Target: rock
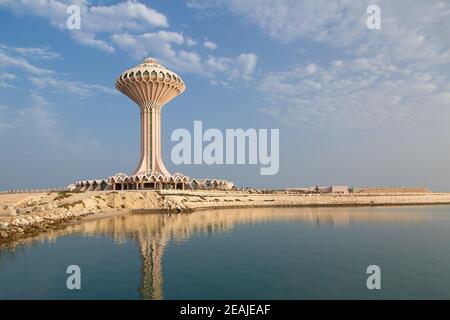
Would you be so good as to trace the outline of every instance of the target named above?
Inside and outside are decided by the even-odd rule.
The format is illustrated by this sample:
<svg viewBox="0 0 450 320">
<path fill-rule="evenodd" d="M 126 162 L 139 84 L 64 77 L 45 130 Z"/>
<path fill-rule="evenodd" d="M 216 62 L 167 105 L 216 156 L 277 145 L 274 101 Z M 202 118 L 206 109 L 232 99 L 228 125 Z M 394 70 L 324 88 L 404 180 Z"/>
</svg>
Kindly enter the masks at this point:
<svg viewBox="0 0 450 320">
<path fill-rule="evenodd" d="M 3 231 L 1 233 L 0 231 L 0 236 L 3 238 L 7 238 L 8 237 L 8 233 Z"/>
<path fill-rule="evenodd" d="M 29 223 L 29 221 L 23 218 L 21 219 L 19 219 L 18 222 L 20 225 L 28 225 Z"/>
<path fill-rule="evenodd" d="M 4 222 L 2 223 L 0 223 L 0 230 L 7 230 L 9 225 L 8 223 Z"/>
<path fill-rule="evenodd" d="M 44 205 L 44 211 L 51 210 L 57 207 L 55 203 L 51 202 Z"/>
</svg>

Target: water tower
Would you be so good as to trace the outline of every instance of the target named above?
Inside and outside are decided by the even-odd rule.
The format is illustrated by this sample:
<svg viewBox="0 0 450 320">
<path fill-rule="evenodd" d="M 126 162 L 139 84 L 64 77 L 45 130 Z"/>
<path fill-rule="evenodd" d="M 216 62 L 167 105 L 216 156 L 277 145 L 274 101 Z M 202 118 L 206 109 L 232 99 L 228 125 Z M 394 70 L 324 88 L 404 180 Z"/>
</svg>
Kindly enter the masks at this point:
<svg viewBox="0 0 450 320">
<path fill-rule="evenodd" d="M 140 107 L 141 129 L 141 154 L 139 163 L 134 174 L 143 173 L 160 173 L 165 176 L 170 176 L 162 161 L 161 152 L 161 111 L 163 106 L 185 90 L 185 85 L 183 80 L 177 74 L 163 66 L 155 58 L 146 58 L 143 63 L 138 65 L 123 72 L 116 80 L 116 88 L 135 102 Z"/>
<path fill-rule="evenodd" d="M 140 107 L 141 131 L 141 154 L 139 164 L 132 175 L 118 173 L 106 179 L 91 179 L 76 182 L 67 187 L 72 191 L 133 190 L 178 189 L 233 189 L 234 183 L 219 179 L 192 179 L 180 173 L 169 174 L 163 163 L 161 153 L 161 111 L 163 106 L 185 90 L 185 85 L 180 76 L 164 67 L 155 58 L 147 58 L 140 64 L 123 72 L 116 80 L 116 88 L 135 102 Z"/>
</svg>

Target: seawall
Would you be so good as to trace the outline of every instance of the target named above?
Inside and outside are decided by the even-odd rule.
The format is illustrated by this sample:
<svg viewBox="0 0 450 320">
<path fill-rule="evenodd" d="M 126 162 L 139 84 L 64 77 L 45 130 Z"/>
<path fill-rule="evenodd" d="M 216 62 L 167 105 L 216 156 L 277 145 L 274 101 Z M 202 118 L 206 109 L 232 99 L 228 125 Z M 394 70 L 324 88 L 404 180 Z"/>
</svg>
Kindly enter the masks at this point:
<svg viewBox="0 0 450 320">
<path fill-rule="evenodd" d="M 339 195 L 305 195 L 288 192 L 222 191 L 172 191 L 126 191 L 84 192 L 77 193 L 61 192 L 9 194 L 0 194 L 0 243 L 10 240 L 36 234 L 51 229 L 65 227 L 68 223 L 87 218 L 100 218 L 116 214 L 124 214 L 137 211 L 154 212 L 190 212 L 200 210 L 212 210 L 221 208 L 270 207 L 333 207 L 374 206 L 425 205 L 450 204 L 450 193 L 398 193 L 394 194 L 382 193 Z"/>
</svg>

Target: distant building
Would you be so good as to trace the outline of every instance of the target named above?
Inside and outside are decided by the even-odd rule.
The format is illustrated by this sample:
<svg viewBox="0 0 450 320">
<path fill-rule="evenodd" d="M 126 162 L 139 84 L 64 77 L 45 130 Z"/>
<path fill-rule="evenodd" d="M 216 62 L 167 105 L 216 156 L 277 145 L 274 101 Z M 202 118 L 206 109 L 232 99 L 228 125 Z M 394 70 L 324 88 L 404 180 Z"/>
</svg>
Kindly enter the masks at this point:
<svg viewBox="0 0 450 320">
<path fill-rule="evenodd" d="M 322 193 L 341 194 L 349 194 L 349 190 L 348 186 L 344 185 L 334 185 L 330 186 L 326 186 L 316 187 L 318 192 Z"/>
<path fill-rule="evenodd" d="M 331 186 L 331 193 L 336 194 L 345 194 L 343 195 L 349 194 L 349 190 L 348 186 L 342 185 L 339 185 L 335 186 Z"/>
<path fill-rule="evenodd" d="M 344 185 L 333 185 L 331 186 L 317 186 L 313 187 L 297 188 L 290 188 L 286 189 L 286 191 L 303 193 L 317 193 L 323 194 L 321 193 L 330 194 L 339 194 L 346 195 L 350 193 L 348 186 Z"/>
</svg>

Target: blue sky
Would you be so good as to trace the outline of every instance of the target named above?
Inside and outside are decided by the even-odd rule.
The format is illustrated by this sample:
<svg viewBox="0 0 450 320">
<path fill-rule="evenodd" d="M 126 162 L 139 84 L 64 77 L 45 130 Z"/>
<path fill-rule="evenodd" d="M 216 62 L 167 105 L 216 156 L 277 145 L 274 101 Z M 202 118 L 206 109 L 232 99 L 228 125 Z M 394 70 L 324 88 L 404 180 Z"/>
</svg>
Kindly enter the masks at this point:
<svg viewBox="0 0 450 320">
<path fill-rule="evenodd" d="M 188 89 L 163 109 L 163 159 L 170 172 L 180 171 L 192 177 L 219 177 L 234 181 L 238 185 L 279 187 L 337 184 L 356 186 L 426 186 L 436 190 L 450 190 L 450 3 L 446 1 L 320 1 L 282 0 L 92 1 L 50 1 L 0 0 L 0 189 L 60 186 L 82 179 L 107 177 L 119 172 L 133 173 L 139 157 L 139 113 L 137 105 L 114 89 L 114 80 L 120 73 L 148 56 L 153 56 L 183 77 Z M 170 160 L 170 151 L 175 143 L 170 141 L 170 133 L 177 128 L 192 129 L 194 120 L 202 120 L 204 128 L 280 128 L 280 170 L 276 176 L 261 176 L 256 165 L 174 165 Z M 82 8 L 81 30 L 68 30 L 66 9 L 69 4 L 77 4 Z M 382 30 L 368 30 L 366 9 L 372 3 L 381 7 Z"/>
</svg>

